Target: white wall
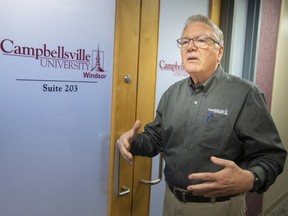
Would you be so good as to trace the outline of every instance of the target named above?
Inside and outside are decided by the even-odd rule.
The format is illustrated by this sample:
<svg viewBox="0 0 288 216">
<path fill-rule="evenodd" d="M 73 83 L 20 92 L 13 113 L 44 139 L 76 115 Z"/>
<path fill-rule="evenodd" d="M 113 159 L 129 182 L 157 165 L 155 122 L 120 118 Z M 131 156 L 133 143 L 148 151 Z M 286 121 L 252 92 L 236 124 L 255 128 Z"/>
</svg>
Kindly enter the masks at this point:
<svg viewBox="0 0 288 216">
<path fill-rule="evenodd" d="M 282 141 L 288 150 L 288 135 L 287 131 L 288 125 L 288 117 L 287 113 L 288 107 L 288 95 L 287 97 L 288 87 L 287 83 L 288 79 L 288 65 L 287 56 L 288 44 L 287 40 L 288 36 L 288 0 L 282 0 L 282 5 L 280 19 L 279 31 L 277 48 L 274 80 L 271 111 L 273 117 L 280 134 Z M 283 173 L 279 177 L 274 185 L 264 194 L 263 201 L 263 212 L 265 216 L 271 206 L 284 195 L 288 193 L 287 181 L 288 177 L 288 166 L 286 160 L 286 165 Z"/>
</svg>

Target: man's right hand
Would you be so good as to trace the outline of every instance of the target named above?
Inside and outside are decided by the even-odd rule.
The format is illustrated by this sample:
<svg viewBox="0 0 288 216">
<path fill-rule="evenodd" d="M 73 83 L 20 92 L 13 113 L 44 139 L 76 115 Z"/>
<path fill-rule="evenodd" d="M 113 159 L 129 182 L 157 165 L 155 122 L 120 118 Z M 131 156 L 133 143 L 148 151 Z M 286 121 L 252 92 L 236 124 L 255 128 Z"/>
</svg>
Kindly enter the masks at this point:
<svg viewBox="0 0 288 216">
<path fill-rule="evenodd" d="M 135 138 L 141 126 L 141 123 L 138 119 L 134 124 L 133 128 L 121 135 L 117 142 L 118 147 L 123 157 L 129 164 L 129 165 L 133 165 L 133 156 L 130 152 L 130 147 L 132 142 Z"/>
</svg>

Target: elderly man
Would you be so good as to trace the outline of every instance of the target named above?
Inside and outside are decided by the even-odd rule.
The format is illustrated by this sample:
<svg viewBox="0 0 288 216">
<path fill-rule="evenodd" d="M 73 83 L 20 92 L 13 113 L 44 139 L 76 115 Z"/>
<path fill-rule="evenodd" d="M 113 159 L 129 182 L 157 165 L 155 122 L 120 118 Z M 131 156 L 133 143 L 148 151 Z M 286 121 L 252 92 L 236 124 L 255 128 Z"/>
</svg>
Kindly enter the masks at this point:
<svg viewBox="0 0 288 216">
<path fill-rule="evenodd" d="M 246 207 L 244 193 L 250 191 L 261 193 L 267 190 L 274 182 L 277 176 L 282 172 L 287 153 L 282 144 L 277 130 L 265 103 L 263 93 L 252 83 L 224 72 L 220 64 L 224 50 L 223 33 L 210 19 L 201 15 L 188 17 L 181 38 L 176 41 L 181 50 L 182 62 L 189 77 L 174 84 L 164 93 L 159 103 L 154 121 L 146 125 L 143 133 L 138 133 L 140 126 L 140 121 L 136 121 L 132 129 L 123 134 L 117 142 L 122 155 L 132 166 L 134 157 L 138 155 L 152 157 L 162 152 L 166 163 L 164 172 L 167 185 L 165 193 L 164 207 L 163 211 L 165 216 L 179 215 L 214 216 L 228 216 L 245 215 Z"/>
</svg>

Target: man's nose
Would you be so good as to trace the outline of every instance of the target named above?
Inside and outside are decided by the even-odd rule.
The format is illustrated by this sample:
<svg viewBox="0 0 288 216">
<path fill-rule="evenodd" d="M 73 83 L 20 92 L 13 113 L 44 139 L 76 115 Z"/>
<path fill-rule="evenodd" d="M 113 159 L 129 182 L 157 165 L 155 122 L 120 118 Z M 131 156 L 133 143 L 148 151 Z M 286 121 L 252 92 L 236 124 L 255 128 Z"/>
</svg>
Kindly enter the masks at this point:
<svg viewBox="0 0 288 216">
<path fill-rule="evenodd" d="M 196 50 L 197 48 L 197 47 L 194 42 L 195 41 L 191 39 L 188 44 L 187 49 L 188 50 Z"/>
</svg>

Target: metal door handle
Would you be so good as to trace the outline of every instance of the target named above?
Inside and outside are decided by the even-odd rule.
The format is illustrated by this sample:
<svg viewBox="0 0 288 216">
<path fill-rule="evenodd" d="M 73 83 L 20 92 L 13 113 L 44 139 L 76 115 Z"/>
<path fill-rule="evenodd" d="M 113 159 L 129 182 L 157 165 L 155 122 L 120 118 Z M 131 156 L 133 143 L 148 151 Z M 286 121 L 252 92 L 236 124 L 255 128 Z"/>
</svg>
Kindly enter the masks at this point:
<svg viewBox="0 0 288 216">
<path fill-rule="evenodd" d="M 120 163 L 120 152 L 116 141 L 115 154 L 115 173 L 114 184 L 115 194 L 118 196 L 122 196 L 127 194 L 131 191 L 129 187 L 125 186 L 126 185 L 121 186 L 121 188 L 119 191 L 119 179 L 120 171 L 119 167 Z"/>
<path fill-rule="evenodd" d="M 162 172 L 163 162 L 163 158 L 162 153 L 160 153 L 159 158 L 159 166 L 158 175 L 158 179 L 154 180 L 149 180 L 151 181 L 142 179 L 139 181 L 143 184 L 150 185 L 154 185 L 160 183 L 162 179 Z"/>
</svg>

